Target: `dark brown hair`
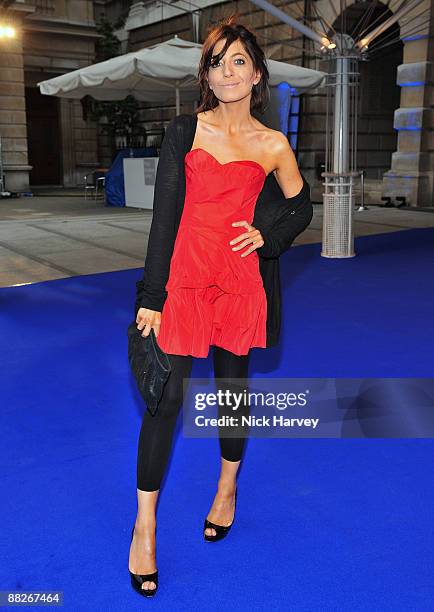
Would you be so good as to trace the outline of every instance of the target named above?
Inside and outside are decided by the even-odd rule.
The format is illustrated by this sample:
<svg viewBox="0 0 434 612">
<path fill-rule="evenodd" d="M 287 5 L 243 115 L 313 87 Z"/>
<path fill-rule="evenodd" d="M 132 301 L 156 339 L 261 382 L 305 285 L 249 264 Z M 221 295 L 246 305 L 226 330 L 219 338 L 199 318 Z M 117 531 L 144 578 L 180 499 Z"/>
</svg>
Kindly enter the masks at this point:
<svg viewBox="0 0 434 612">
<path fill-rule="evenodd" d="M 198 76 L 200 91 L 200 103 L 194 112 L 197 113 L 213 109 L 220 103 L 209 86 L 207 76 L 211 64 L 218 63 L 232 43 L 239 39 L 252 60 L 255 70 L 259 70 L 261 74 L 261 79 L 252 89 L 250 110 L 257 110 L 262 114 L 269 102 L 269 90 L 268 86 L 269 72 L 266 64 L 264 52 L 257 43 L 255 34 L 237 22 L 237 14 L 233 14 L 223 19 L 209 31 L 203 44 L 201 59 L 199 65 Z M 224 46 L 218 55 L 212 56 L 213 50 L 217 42 L 226 39 Z"/>
</svg>

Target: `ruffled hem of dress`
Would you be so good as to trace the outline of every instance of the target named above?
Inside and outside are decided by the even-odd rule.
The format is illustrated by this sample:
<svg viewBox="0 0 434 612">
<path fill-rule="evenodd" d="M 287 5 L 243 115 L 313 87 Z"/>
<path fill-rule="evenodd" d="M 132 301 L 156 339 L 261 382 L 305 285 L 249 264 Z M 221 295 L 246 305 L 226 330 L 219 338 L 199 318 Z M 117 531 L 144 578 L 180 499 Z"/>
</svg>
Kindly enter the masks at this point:
<svg viewBox="0 0 434 612">
<path fill-rule="evenodd" d="M 231 295 L 230 301 L 225 310 L 223 319 L 213 319 L 213 314 L 204 307 L 207 302 L 211 304 L 223 294 L 218 294 L 218 288 L 214 289 L 215 284 L 204 288 L 180 288 L 182 291 L 169 291 L 168 296 L 163 308 L 159 337 L 157 341 L 162 349 L 167 353 L 181 355 L 191 355 L 197 357 L 208 357 L 210 346 L 218 346 L 238 355 L 246 355 L 251 348 L 266 348 L 266 328 L 267 306 L 266 295 L 262 286 L 258 295 L 250 294 L 243 294 Z M 239 322 L 231 324 L 232 314 L 245 313 L 246 325 Z M 187 318 L 178 313 L 191 312 Z"/>
</svg>

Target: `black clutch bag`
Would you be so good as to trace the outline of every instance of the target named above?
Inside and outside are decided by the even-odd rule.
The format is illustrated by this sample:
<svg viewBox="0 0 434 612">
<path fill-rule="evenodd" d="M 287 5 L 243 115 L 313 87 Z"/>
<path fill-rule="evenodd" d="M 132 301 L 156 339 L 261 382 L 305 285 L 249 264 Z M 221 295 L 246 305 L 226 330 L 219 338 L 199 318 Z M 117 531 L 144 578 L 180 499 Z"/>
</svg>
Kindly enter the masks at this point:
<svg viewBox="0 0 434 612">
<path fill-rule="evenodd" d="M 171 371 L 170 361 L 167 355 L 159 346 L 153 328 L 147 337 L 142 336 L 142 330 L 137 329 L 137 324 L 135 320 L 128 326 L 128 357 L 133 374 L 136 380 L 139 391 L 147 406 L 150 413 L 154 416 L 157 410 L 158 404 L 162 396 L 163 390 Z"/>
</svg>

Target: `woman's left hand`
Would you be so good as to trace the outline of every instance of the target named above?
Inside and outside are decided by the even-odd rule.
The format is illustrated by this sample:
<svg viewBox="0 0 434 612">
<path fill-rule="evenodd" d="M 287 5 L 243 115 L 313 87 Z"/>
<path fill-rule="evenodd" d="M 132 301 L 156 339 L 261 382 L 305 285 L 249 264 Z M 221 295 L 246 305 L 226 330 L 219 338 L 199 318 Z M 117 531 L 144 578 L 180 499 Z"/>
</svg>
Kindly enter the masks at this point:
<svg viewBox="0 0 434 612">
<path fill-rule="evenodd" d="M 230 241 L 229 245 L 233 245 L 240 241 L 244 241 L 238 245 L 232 248 L 233 251 L 237 251 L 241 249 L 250 244 L 251 245 L 245 252 L 241 254 L 241 258 L 242 257 L 246 256 L 258 248 L 264 245 L 264 241 L 261 234 L 259 230 L 256 229 L 246 221 L 240 221 L 231 223 L 233 227 L 240 226 L 245 227 L 247 231 L 236 238 Z"/>
</svg>

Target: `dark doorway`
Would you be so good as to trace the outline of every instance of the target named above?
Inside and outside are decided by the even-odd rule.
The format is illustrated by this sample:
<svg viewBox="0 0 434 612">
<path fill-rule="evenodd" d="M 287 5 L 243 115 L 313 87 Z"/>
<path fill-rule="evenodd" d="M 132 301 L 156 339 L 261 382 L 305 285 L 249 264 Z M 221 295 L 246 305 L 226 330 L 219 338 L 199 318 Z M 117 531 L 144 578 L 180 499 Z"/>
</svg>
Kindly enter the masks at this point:
<svg viewBox="0 0 434 612">
<path fill-rule="evenodd" d="M 25 93 L 26 99 L 27 130 L 29 163 L 33 168 L 30 173 L 30 185 L 62 185 L 62 157 L 59 112 L 59 99 L 53 96 L 42 95 L 38 88 L 26 87 Z"/>
</svg>

